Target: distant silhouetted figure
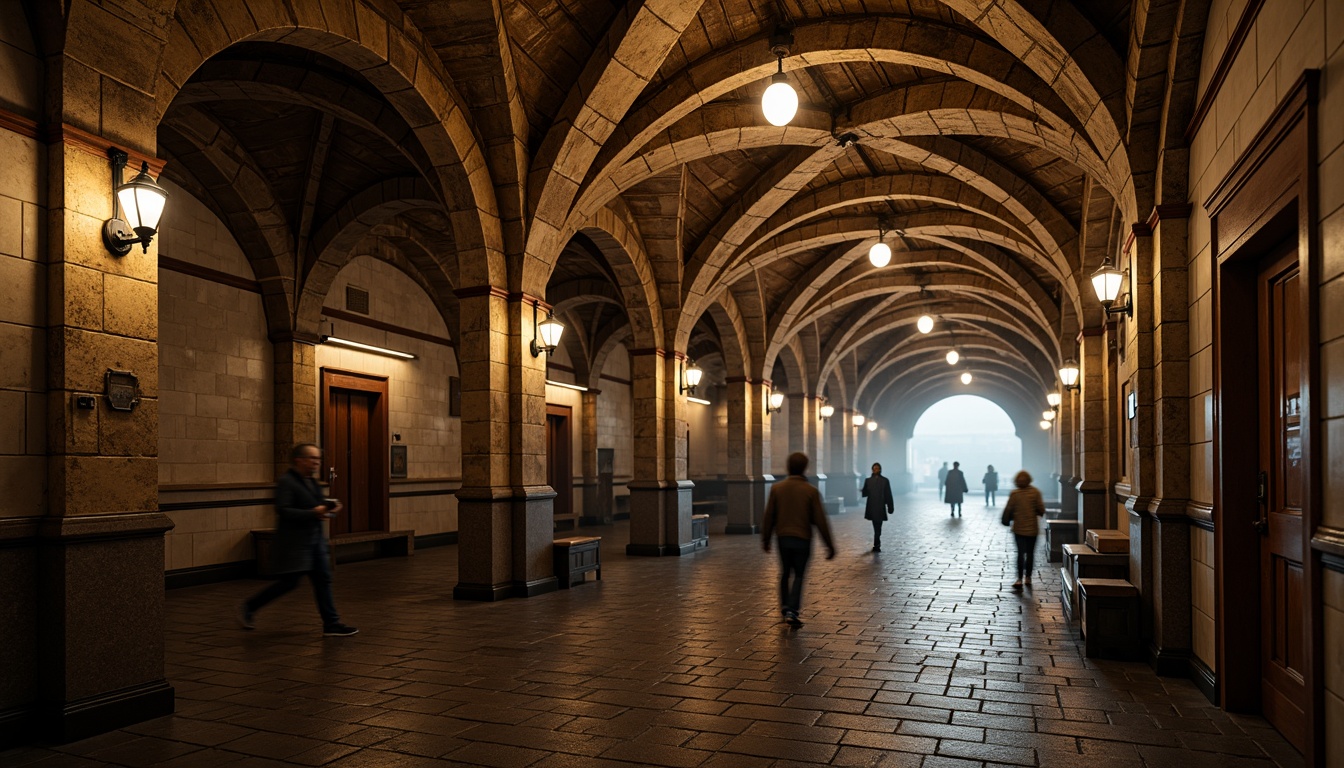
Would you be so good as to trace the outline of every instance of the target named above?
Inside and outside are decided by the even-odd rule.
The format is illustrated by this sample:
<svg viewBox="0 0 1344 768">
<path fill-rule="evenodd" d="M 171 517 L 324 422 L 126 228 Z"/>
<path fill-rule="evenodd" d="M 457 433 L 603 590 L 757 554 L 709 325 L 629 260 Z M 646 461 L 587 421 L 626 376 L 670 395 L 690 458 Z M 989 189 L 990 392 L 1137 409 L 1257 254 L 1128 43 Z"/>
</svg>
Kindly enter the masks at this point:
<svg viewBox="0 0 1344 768">
<path fill-rule="evenodd" d="M 778 533 L 780 568 L 779 592 L 782 612 L 785 619 L 794 629 L 802 625 L 799 615 L 804 575 L 810 557 L 812 533 L 814 527 L 819 531 L 827 547 L 827 559 L 832 559 L 836 553 L 819 491 L 803 477 L 809 460 L 805 454 L 796 452 L 789 455 L 786 462 L 788 474 L 786 479 L 773 485 L 769 495 L 763 521 L 762 544 L 764 551 L 770 553 L 773 534 Z"/>
<path fill-rule="evenodd" d="M 1032 478 L 1027 471 L 1019 471 L 1014 478 L 1016 489 L 1011 492 L 1002 516 L 1002 524 L 1011 525 L 1017 548 L 1016 581 L 1012 584 L 1013 589 L 1020 589 L 1024 586 L 1031 587 L 1031 577 L 1034 564 L 1034 551 L 1040 528 L 1039 519 L 1045 515 L 1045 509 L 1041 492 L 1030 485 Z"/>
<path fill-rule="evenodd" d="M 964 474 L 959 468 L 959 462 L 953 462 L 953 468 L 947 472 L 943 486 L 945 490 L 944 501 L 951 506 L 951 516 L 960 516 L 962 503 L 964 499 L 964 495 L 968 489 Z"/>
<path fill-rule="evenodd" d="M 944 487 L 949 470 L 947 462 L 943 462 L 942 466 L 938 472 L 938 484 L 937 488 L 940 493 Z"/>
<path fill-rule="evenodd" d="M 881 552 L 881 531 L 883 522 L 888 518 L 889 513 L 894 512 L 894 503 L 889 480 L 881 475 L 881 467 L 880 463 L 873 463 L 872 468 L 872 475 L 865 479 L 861 493 L 863 497 L 867 499 L 864 517 L 872 522 L 874 534 L 873 552 Z"/>
<path fill-rule="evenodd" d="M 995 498 L 999 480 L 998 474 L 995 470 L 993 465 L 988 465 L 987 471 L 982 480 L 985 494 L 985 502 L 986 506 L 992 506 L 996 503 Z"/>
</svg>

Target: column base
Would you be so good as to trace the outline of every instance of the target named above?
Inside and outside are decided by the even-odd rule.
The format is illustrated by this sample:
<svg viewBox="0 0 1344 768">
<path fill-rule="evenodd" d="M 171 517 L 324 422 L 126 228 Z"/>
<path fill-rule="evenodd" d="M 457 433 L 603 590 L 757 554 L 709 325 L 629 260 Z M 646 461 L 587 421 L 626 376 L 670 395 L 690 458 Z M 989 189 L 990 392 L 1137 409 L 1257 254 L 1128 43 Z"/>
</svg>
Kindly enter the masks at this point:
<svg viewBox="0 0 1344 768">
<path fill-rule="evenodd" d="M 147 720 L 173 714 L 175 710 L 175 691 L 164 679 L 43 708 L 39 714 L 38 730 L 57 743 L 69 743 Z"/>
<path fill-rule="evenodd" d="M 486 602 L 493 602 L 516 597 L 531 597 L 557 591 L 559 587 L 559 581 L 554 575 L 526 582 L 511 582 L 489 585 L 458 583 L 453 590 L 454 600 Z"/>
</svg>

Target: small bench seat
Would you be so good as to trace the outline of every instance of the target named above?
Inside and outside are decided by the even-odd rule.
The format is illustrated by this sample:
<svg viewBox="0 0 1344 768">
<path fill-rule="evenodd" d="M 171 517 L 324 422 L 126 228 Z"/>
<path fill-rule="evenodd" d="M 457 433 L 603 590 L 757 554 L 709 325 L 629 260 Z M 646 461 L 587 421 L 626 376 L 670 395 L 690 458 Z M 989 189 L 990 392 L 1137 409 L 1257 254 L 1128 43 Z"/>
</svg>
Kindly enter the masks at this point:
<svg viewBox="0 0 1344 768">
<path fill-rule="evenodd" d="M 708 527 L 710 516 L 709 514 L 693 514 L 691 519 L 692 525 L 692 542 L 696 549 L 707 548 L 709 543 Z"/>
<path fill-rule="evenodd" d="M 1140 652 L 1139 590 L 1127 581 L 1120 579 L 1076 578 L 1081 619 L 1081 629 L 1086 656 L 1117 659 L 1134 659 Z"/>
<path fill-rule="evenodd" d="M 597 580 L 601 580 L 600 545 L 601 537 L 590 536 L 573 536 L 553 540 L 553 568 L 561 589 L 568 589 L 574 584 L 583 582 L 587 572 L 595 572 Z"/>
</svg>

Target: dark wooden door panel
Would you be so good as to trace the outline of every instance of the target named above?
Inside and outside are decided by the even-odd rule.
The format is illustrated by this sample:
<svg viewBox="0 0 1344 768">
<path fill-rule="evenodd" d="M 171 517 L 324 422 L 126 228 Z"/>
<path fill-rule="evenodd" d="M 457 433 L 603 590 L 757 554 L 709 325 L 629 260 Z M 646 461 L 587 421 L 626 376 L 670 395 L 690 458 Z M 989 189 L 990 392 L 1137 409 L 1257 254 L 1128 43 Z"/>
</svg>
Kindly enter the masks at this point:
<svg viewBox="0 0 1344 768">
<path fill-rule="evenodd" d="M 1301 287 L 1295 250 L 1284 253 L 1260 274 L 1258 312 L 1260 320 L 1259 357 L 1260 466 L 1263 475 L 1259 529 L 1261 533 L 1261 704 L 1266 717 L 1299 749 L 1305 748 L 1305 711 L 1307 695 L 1303 672 L 1306 666 L 1306 608 L 1304 604 L 1303 533 L 1302 505 L 1306 490 L 1302 462 L 1301 403 L 1303 367 L 1301 357 L 1303 322 L 1299 294 Z"/>
</svg>

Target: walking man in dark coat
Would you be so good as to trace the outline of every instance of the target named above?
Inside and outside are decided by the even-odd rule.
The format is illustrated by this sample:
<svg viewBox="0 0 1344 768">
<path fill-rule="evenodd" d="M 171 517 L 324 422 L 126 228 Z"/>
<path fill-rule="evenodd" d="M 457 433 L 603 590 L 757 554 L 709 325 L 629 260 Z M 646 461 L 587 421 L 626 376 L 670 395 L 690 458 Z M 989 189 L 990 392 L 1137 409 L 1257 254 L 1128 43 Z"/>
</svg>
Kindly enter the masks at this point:
<svg viewBox="0 0 1344 768">
<path fill-rule="evenodd" d="M 292 466 L 277 482 L 275 497 L 276 524 L 275 569 L 278 580 L 245 602 L 239 611 L 238 622 L 243 629 L 253 630 L 255 613 L 274 599 L 292 590 L 306 572 L 311 581 L 325 636 L 351 636 L 359 631 L 342 623 L 335 607 L 332 589 L 332 573 L 327 539 L 322 523 L 344 508 L 338 500 L 326 500 L 314 478 L 321 465 L 321 451 L 315 444 L 303 443 L 295 446 L 291 453 Z"/>
<path fill-rule="evenodd" d="M 873 463 L 872 468 L 872 475 L 865 479 L 861 494 L 866 499 L 865 518 L 873 522 L 874 538 L 873 552 L 881 552 L 881 534 L 882 524 L 894 510 L 894 504 L 889 480 L 881 475 L 881 467 L 880 463 Z"/>
<path fill-rule="evenodd" d="M 762 547 L 767 554 L 771 551 L 772 537 L 777 534 L 780 560 L 780 572 L 779 594 L 784 620 L 795 629 L 802 626 L 799 615 L 804 575 L 811 551 L 812 529 L 817 528 L 827 548 L 827 559 L 834 559 L 835 549 L 819 491 L 803 476 L 809 461 L 806 454 L 796 452 L 789 455 L 786 462 L 788 478 L 772 485 L 765 510 L 762 531 Z"/>
<path fill-rule="evenodd" d="M 945 495 L 944 500 L 951 506 L 951 516 L 960 516 L 962 503 L 964 499 L 964 494 L 969 490 L 964 474 L 959 468 L 959 462 L 953 462 L 953 468 L 949 470 L 944 482 Z"/>
</svg>

